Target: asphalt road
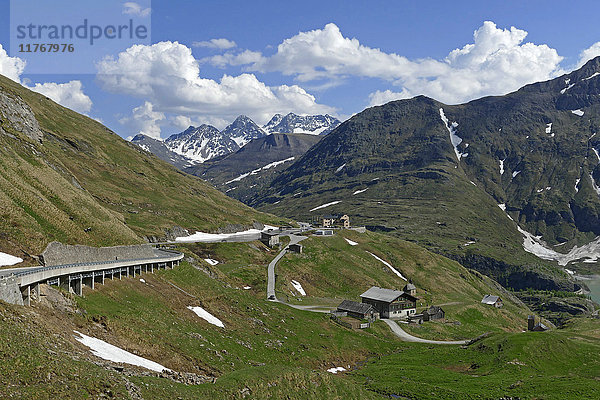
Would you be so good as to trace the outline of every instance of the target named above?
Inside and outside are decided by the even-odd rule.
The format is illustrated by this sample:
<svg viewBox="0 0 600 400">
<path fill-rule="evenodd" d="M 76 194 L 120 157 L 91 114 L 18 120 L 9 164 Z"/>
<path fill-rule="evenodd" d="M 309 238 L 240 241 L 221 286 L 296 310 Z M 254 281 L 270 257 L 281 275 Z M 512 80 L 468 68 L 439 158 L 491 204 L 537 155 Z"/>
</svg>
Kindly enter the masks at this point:
<svg viewBox="0 0 600 400">
<path fill-rule="evenodd" d="M 389 319 L 382 319 L 391 329 L 394 334 L 404 341 L 421 343 L 436 344 L 459 345 L 467 344 L 471 340 L 453 341 L 441 341 L 429 340 L 416 337 L 409 334 L 402 329 L 397 322 Z"/>
<path fill-rule="evenodd" d="M 279 260 L 284 256 L 288 249 L 289 245 L 296 244 L 303 240 L 308 238 L 305 236 L 301 236 L 289 233 L 291 234 L 281 234 L 290 237 L 290 243 L 269 263 L 268 268 L 267 296 L 267 299 L 273 301 L 279 301 L 275 294 L 275 267 Z"/>
</svg>

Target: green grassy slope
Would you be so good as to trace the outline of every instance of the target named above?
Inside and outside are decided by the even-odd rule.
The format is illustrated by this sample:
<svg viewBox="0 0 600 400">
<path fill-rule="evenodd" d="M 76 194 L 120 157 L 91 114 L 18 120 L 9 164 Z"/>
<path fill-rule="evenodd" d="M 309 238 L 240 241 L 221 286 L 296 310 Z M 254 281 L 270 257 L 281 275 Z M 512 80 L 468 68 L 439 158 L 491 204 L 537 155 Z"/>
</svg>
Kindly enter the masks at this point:
<svg viewBox="0 0 600 400">
<path fill-rule="evenodd" d="M 597 378 L 600 371 L 600 342 L 569 332 L 546 332 L 496 335 L 466 348 L 456 347 L 434 347 L 422 345 L 406 348 L 395 354 L 372 360 L 353 376 L 370 389 L 387 396 L 392 395 L 413 399 L 487 399 L 510 398 L 533 399 L 597 399 L 600 395 L 600 383 Z"/>
<path fill-rule="evenodd" d="M 517 381 L 517 371 L 502 377 L 496 367 L 515 360 L 527 363 L 523 381 L 546 385 L 541 393 L 564 388 L 565 381 L 548 379 L 562 374 L 554 367 L 544 367 L 543 362 L 559 363 L 539 342 L 528 342 L 533 334 L 516 334 L 525 323 L 526 309 L 507 299 L 503 310 L 479 305 L 480 295 L 494 290 L 493 283 L 479 274 L 472 274 L 458 264 L 407 242 L 373 233 L 343 232 L 345 236 L 360 244 L 352 247 L 340 236 L 305 240 L 305 255 L 288 255 L 277 270 L 280 291 L 289 293 L 288 279 L 299 279 L 308 293 L 302 304 L 329 298 L 355 298 L 369 284 L 397 287 L 404 283 L 365 251 L 370 251 L 388 261 L 414 281 L 425 304 L 454 303 L 445 307 L 450 324 L 432 323 L 422 336 L 442 338 L 467 337 L 487 331 L 497 332 L 494 336 L 467 348 L 413 344 L 399 341 L 381 321 L 364 331 L 351 331 L 330 321 L 327 315 L 294 309 L 265 299 L 266 265 L 276 253 L 258 242 L 185 245 L 186 261 L 180 267 L 98 285 L 94 291 L 84 288 L 84 297 L 74 297 L 77 312 L 65 312 L 34 303 L 31 309 L 0 305 L 0 316 L 9 324 L 0 324 L 0 348 L 6 354 L 19 353 L 16 357 L 6 359 L 0 370 L 0 382 L 21 381 L 25 387 L 10 387 L 13 394 L 33 393 L 37 386 L 59 398 L 94 398 L 109 391 L 117 398 L 127 398 L 128 389 L 152 399 L 253 398 L 328 399 L 332 398 L 371 399 L 398 393 L 413 398 L 431 398 L 430 394 L 467 393 L 476 378 L 468 368 L 477 369 L 490 386 L 476 387 L 473 392 L 483 398 L 496 397 L 505 382 Z M 73 338 L 73 329 L 96 337 L 177 371 L 199 374 L 216 378 L 215 384 L 187 385 L 159 377 L 120 373 L 94 365 L 95 358 Z M 575 323 L 568 333 L 550 333 L 550 345 L 571 353 L 574 382 L 587 383 L 591 372 L 577 367 L 597 345 L 595 322 Z M 224 322 L 225 328 L 215 326 L 196 316 L 187 306 L 200 306 Z M 349 373 L 333 375 L 325 371 L 338 365 L 349 369 Z M 202 259 L 210 257 L 220 262 L 213 267 Z M 573 335 L 583 339 L 565 341 Z M 591 330 L 593 335 L 583 335 L 583 330 Z M 519 368 L 517 364 L 507 364 L 507 368 Z M 526 389 L 514 393 L 530 394 Z"/>
<path fill-rule="evenodd" d="M 0 125 L 6 134 L 0 134 L 0 247 L 9 251 L 19 249 L 34 253 L 41 251 L 50 240 L 93 245 L 111 245 L 141 242 L 143 236 L 164 236 L 164 231 L 176 225 L 191 229 L 211 230 L 230 224 L 250 225 L 255 220 L 275 222 L 275 218 L 257 212 L 225 196 L 198 178 L 185 174 L 122 139 L 96 121 L 60 106 L 41 95 L 30 91 L 10 80 L 0 76 L 0 90 L 10 97 L 19 97 L 31 108 L 44 134 L 43 143 L 37 143 L 20 132 L 6 120 Z"/>
<path fill-rule="evenodd" d="M 427 251 L 419 246 L 393 237 L 375 233 L 360 234 L 352 231 L 342 231 L 333 237 L 327 238 L 313 237 L 304 241 L 304 255 L 287 254 L 280 263 L 276 272 L 278 276 L 277 287 L 278 297 L 299 304 L 319 304 L 338 305 L 343 298 L 360 301 L 359 295 L 372 286 L 401 289 L 407 282 L 397 276 L 386 266 L 367 252 L 373 253 L 389 263 L 417 286 L 418 312 L 432 305 L 442 305 L 446 313 L 446 323 L 431 323 L 418 327 L 406 327 L 416 335 L 440 340 L 472 338 L 489 331 L 519 331 L 523 329 L 528 311 L 526 307 L 488 278 L 474 271 L 469 271 L 454 261 Z M 505 307 L 499 310 L 479 303 L 485 294 L 498 294 L 505 300 Z M 301 297 L 291 284 L 291 280 L 299 281 L 308 297 Z M 347 244 L 345 237 L 359 244 L 355 246 Z"/>
</svg>

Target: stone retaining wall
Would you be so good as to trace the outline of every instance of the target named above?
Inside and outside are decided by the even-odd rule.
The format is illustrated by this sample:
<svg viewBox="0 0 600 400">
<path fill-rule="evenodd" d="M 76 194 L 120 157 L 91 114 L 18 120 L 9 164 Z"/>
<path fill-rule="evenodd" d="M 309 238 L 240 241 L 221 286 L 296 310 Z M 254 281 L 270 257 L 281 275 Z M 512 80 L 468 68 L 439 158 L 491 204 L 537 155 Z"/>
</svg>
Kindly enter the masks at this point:
<svg viewBox="0 0 600 400">
<path fill-rule="evenodd" d="M 51 242 L 40 256 L 40 262 L 45 266 L 50 266 L 91 262 L 137 259 L 152 258 L 156 257 L 152 246 L 147 244 L 140 245 L 122 246 L 108 247 L 98 248 L 80 245 L 67 245 L 57 242 Z"/>
<path fill-rule="evenodd" d="M 4 301 L 11 304 L 23 305 L 23 301 L 21 293 L 14 276 L 9 276 L 7 277 L 0 277 L 0 300 Z"/>
</svg>

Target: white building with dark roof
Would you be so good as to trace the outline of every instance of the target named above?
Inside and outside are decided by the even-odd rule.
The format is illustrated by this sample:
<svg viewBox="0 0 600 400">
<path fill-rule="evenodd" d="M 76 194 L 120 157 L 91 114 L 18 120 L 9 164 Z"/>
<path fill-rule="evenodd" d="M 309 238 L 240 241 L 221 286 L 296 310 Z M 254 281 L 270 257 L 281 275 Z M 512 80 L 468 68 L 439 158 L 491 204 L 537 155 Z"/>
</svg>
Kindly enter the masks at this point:
<svg viewBox="0 0 600 400">
<path fill-rule="evenodd" d="M 381 318 L 407 318 L 409 315 L 416 314 L 416 302 L 418 298 L 404 291 L 382 288 L 374 286 L 367 290 L 367 291 L 360 295 L 362 302 L 373 306 L 376 312 L 378 312 Z"/>
<path fill-rule="evenodd" d="M 501 308 L 503 305 L 502 299 L 498 296 L 487 294 L 489 295 L 485 295 L 481 301 L 482 304 L 491 305 L 497 308 Z"/>
</svg>

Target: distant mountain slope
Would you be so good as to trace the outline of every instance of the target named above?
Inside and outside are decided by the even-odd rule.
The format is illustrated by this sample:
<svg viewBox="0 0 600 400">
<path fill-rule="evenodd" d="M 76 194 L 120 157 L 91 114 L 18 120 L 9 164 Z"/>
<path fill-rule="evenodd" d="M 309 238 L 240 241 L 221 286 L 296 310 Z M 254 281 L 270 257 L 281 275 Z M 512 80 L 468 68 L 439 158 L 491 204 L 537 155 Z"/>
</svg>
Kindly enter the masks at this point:
<svg viewBox="0 0 600 400">
<path fill-rule="evenodd" d="M 137 134 L 131 141 L 131 143 L 135 144 L 147 151 L 155 155 L 162 160 L 180 169 L 183 169 L 191 166 L 195 164 L 194 160 L 188 158 L 172 151 L 165 145 L 163 141 L 152 138 L 142 134 Z"/>
<path fill-rule="evenodd" d="M 341 122 L 336 118 L 329 115 L 314 115 L 302 116 L 292 113 L 290 113 L 284 116 L 280 114 L 277 114 L 262 128 L 269 133 L 303 133 L 317 135 L 326 135 L 338 126 Z"/>
<path fill-rule="evenodd" d="M 165 144 L 171 151 L 199 162 L 203 162 L 209 159 L 234 152 L 239 149 L 238 144 L 230 137 L 222 134 L 218 129 L 210 125 L 205 124 L 198 127 L 191 126 L 181 133 L 172 135 L 165 140 Z"/>
<path fill-rule="evenodd" d="M 226 127 L 221 133 L 223 135 L 232 139 L 240 148 L 252 140 L 266 136 L 266 133 L 255 123 L 249 118 L 246 116 L 242 115 L 237 117 L 235 121 Z"/>
<path fill-rule="evenodd" d="M 138 144 L 143 148 L 155 154 L 160 158 L 181 169 L 186 167 L 187 159 L 195 161 L 200 163 L 235 152 L 252 140 L 261 138 L 272 133 L 302 133 L 316 135 L 325 135 L 340 124 L 339 120 L 328 115 L 299 116 L 291 113 L 285 116 L 277 113 L 265 127 L 261 128 L 247 116 L 241 115 L 233 122 L 221 131 L 211 125 L 202 125 L 198 127 L 191 126 L 183 132 L 172 135 L 164 141 L 165 149 L 160 143 L 145 139 L 141 142 L 142 137 L 136 136 L 138 139 L 131 142 Z M 185 158 L 175 157 L 165 150 L 167 150 Z"/>
<path fill-rule="evenodd" d="M 273 179 L 276 174 L 284 169 L 320 140 L 320 136 L 301 134 L 272 134 L 261 138 L 253 140 L 236 152 L 187 168 L 186 172 L 196 175 L 212 183 L 218 189 L 232 197 L 242 201 L 248 201 L 250 194 L 260 190 Z"/>
<path fill-rule="evenodd" d="M 136 146 L 127 142 L 97 122 L 58 105 L 42 95 L 35 93 L 0 75 L 0 249 L 21 257 L 20 250 L 37 255 L 51 240 L 92 245 L 110 245 L 142 242 L 145 237 L 165 237 L 165 230 L 178 226 L 189 229 L 212 230 L 232 224 L 251 225 L 255 220 L 268 221 L 273 218 L 259 213 L 224 195 L 199 179 L 181 172 Z"/>
<path fill-rule="evenodd" d="M 489 97 L 456 106 L 448 106 L 422 96 L 367 109 L 341 125 L 274 180 L 269 190 L 256 193 L 248 203 L 261 209 L 308 220 L 324 212 L 349 213 L 355 223 L 367 225 L 425 245 L 493 276 L 505 285 L 516 288 L 529 286 L 570 288 L 566 275 L 545 266 L 550 264 L 525 251 L 523 246 L 544 258 L 557 260 L 573 246 L 587 243 L 600 233 L 599 160 L 600 138 L 596 134 L 600 128 L 600 58 L 596 58 L 577 71 L 550 81 L 529 85 L 507 96 Z M 600 252 L 593 244 L 573 254 L 569 269 L 590 271 L 595 260 L 593 254 Z M 338 201 L 327 207 L 317 207 Z"/>
</svg>

